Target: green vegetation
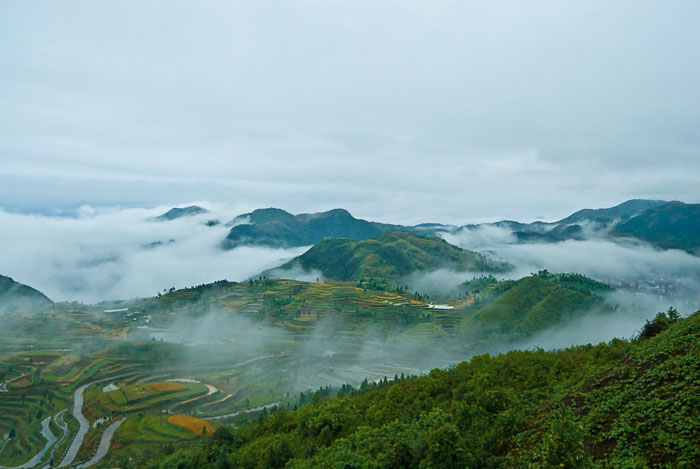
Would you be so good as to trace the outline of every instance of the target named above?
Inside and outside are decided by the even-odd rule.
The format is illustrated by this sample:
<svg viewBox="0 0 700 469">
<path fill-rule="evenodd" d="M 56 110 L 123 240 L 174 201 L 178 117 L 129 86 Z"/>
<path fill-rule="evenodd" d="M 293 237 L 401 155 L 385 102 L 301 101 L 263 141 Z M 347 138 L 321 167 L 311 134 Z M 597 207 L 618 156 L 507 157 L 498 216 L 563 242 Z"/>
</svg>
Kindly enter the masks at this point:
<svg viewBox="0 0 700 469">
<path fill-rule="evenodd" d="M 614 340 L 608 344 L 580 346 L 558 351 L 516 351 L 494 357 L 483 354 L 448 370 L 433 370 L 428 376 L 364 385 L 363 389 L 325 400 L 318 400 L 295 411 L 279 410 L 233 430 L 220 428 L 205 447 L 157 457 L 144 464 L 154 468 L 219 467 L 544 467 L 696 467 L 700 462 L 700 422 L 696 415 L 700 393 L 700 311 L 687 319 L 675 320 L 665 330 L 648 339 Z"/>
<path fill-rule="evenodd" d="M 348 211 L 341 209 L 336 209 L 320 213 L 293 215 L 281 209 L 269 208 L 256 210 L 251 213 L 242 215 L 232 221 L 233 226 L 222 244 L 223 249 L 230 249 L 242 245 L 263 245 L 276 247 L 291 246 L 305 246 L 317 243 L 325 238 L 369 239 L 385 231 L 404 231 L 409 228 L 399 226 L 374 223 L 354 218 Z"/>
<path fill-rule="evenodd" d="M 582 209 L 556 223 L 566 225 L 575 223 L 588 222 L 594 222 L 606 225 L 621 220 L 626 220 L 639 214 L 649 209 L 668 203 L 667 201 L 660 200 L 632 199 L 610 208 L 594 209 Z"/>
<path fill-rule="evenodd" d="M 426 272 L 442 268 L 452 269 L 458 271 L 502 272 L 509 269 L 508 264 L 493 261 L 480 254 L 458 248 L 437 237 L 428 238 L 409 233 L 384 233 L 372 239 L 361 241 L 342 239 L 329 239 L 321 242 L 299 257 L 282 266 L 279 270 L 287 270 L 300 267 L 306 270 L 318 270 L 327 278 L 338 281 L 353 281 L 374 286 L 394 286 L 402 277 L 415 272 Z"/>
<path fill-rule="evenodd" d="M 681 202 L 672 202 L 667 204 L 652 208 L 623 223 L 619 224 L 615 227 L 615 234 L 622 236 L 632 236 L 649 242 L 655 246 L 664 249 L 680 249 L 695 254 L 700 253 L 700 204 L 685 204 Z"/>
<path fill-rule="evenodd" d="M 595 306 L 602 306 L 603 300 L 601 294 L 612 291 L 611 287 L 578 274 L 552 274 L 546 271 L 516 281 L 488 282 L 489 278 L 475 279 L 477 301 L 461 323 L 461 330 L 466 342 L 477 348 L 496 342 L 515 342 L 589 312 Z"/>
<path fill-rule="evenodd" d="M 21 310 L 27 311 L 28 310 L 40 309 L 53 304 L 51 300 L 39 291 L 33 288 L 15 281 L 12 278 L 0 275 L 0 312 L 8 311 Z"/>
</svg>

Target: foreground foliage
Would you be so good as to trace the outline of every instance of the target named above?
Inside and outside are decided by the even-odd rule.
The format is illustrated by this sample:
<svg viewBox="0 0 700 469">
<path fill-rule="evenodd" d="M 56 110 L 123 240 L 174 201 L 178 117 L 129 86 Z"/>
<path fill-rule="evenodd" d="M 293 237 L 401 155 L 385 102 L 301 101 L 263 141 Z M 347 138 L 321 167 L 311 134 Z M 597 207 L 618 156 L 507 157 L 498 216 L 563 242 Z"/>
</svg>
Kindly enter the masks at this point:
<svg viewBox="0 0 700 469">
<path fill-rule="evenodd" d="M 687 318 L 668 321 L 667 327 L 649 338 L 639 338 L 630 342 L 616 339 L 607 344 L 581 346 L 548 352 L 542 350 L 516 351 L 497 356 L 480 355 L 449 370 L 434 370 L 427 376 L 380 383 L 324 401 L 318 400 L 295 411 L 280 410 L 233 430 L 220 428 L 205 447 L 164 455 L 142 464 L 155 468 L 218 467 L 552 467 L 698 467 L 700 463 L 700 420 L 696 419 L 700 401 L 700 311 Z"/>
</svg>

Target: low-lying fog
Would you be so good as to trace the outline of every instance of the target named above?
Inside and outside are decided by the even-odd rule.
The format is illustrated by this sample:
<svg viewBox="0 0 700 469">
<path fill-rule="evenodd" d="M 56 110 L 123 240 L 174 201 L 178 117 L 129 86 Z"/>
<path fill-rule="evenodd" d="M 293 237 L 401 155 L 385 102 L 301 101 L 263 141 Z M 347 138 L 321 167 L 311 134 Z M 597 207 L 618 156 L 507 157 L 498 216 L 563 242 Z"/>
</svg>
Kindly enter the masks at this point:
<svg viewBox="0 0 700 469">
<path fill-rule="evenodd" d="M 127 209 L 82 207 L 74 216 L 68 217 L 16 214 L 0 210 L 0 273 L 38 289 L 55 301 L 78 301 L 91 303 L 107 300 L 151 296 L 170 287 L 181 288 L 223 279 L 241 281 L 268 268 L 274 267 L 304 252 L 306 248 L 276 249 L 257 247 L 243 247 L 224 252 L 218 247 L 230 228 L 223 226 L 237 214 L 225 208 L 202 203 L 211 213 L 167 221 L 154 221 L 153 217 L 165 212 L 172 207 L 159 207 L 152 209 L 131 208 Z M 219 225 L 207 227 L 206 222 L 213 219 L 221 221 Z"/>
</svg>

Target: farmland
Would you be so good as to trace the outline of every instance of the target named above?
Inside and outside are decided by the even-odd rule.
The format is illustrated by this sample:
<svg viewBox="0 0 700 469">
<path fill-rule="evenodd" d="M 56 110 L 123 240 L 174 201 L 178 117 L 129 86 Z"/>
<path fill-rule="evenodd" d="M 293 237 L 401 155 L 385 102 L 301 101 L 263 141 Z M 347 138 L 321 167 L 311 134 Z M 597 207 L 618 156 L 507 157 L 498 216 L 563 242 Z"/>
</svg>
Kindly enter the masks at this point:
<svg viewBox="0 0 700 469">
<path fill-rule="evenodd" d="M 0 402 L 0 435 L 13 435 L 0 443 L 0 465 L 11 467 L 39 460 L 63 466 L 88 461 L 101 465 L 122 464 L 130 459 L 180 448 L 208 438 L 217 426 L 250 420 L 273 406 L 292 409 L 312 400 L 309 391 L 322 390 L 321 396 L 331 395 L 348 383 L 352 385 L 420 374 L 434 367 L 455 364 L 475 349 L 464 341 L 481 329 L 501 327 L 490 322 L 482 325 L 484 307 L 507 313 L 526 291 L 536 305 L 543 298 L 568 310 L 596 303 L 595 288 L 584 281 L 543 274 L 516 282 L 482 281 L 471 293 L 434 308 L 426 297 L 397 288 L 372 289 L 364 282 L 306 282 L 260 278 L 242 283 L 224 281 L 168 292 L 155 297 L 90 305 L 59 303 L 39 310 L 6 313 L 6 328 L 1 329 L 0 382 Z M 537 325 L 538 315 L 525 316 L 524 324 Z M 100 440 L 114 432 L 111 445 Z"/>
</svg>

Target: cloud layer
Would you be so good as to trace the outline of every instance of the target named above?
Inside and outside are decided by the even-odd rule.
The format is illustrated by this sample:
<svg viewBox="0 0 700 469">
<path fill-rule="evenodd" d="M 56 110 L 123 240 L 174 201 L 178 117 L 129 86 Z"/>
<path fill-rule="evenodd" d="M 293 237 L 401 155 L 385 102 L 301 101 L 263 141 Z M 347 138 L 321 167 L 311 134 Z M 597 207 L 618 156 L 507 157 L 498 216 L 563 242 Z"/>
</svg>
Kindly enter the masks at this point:
<svg viewBox="0 0 700 469">
<path fill-rule="evenodd" d="M 208 227 L 205 222 L 214 217 L 226 222 L 236 214 L 229 210 L 206 204 L 214 212 L 165 222 L 152 221 L 153 217 L 166 211 L 170 207 L 160 207 L 150 210 L 117 208 L 97 210 L 89 206 L 83 207 L 73 217 L 56 217 L 14 214 L 0 211 L 0 272 L 38 289 L 55 301 L 74 301 L 92 302 L 154 295 L 165 288 L 180 288 L 223 279 L 240 281 L 301 254 L 306 248 L 297 248 L 288 250 L 246 247 L 224 252 L 217 247 L 228 231 L 223 225 Z"/>
<path fill-rule="evenodd" d="M 565 3 L 549 0 L 526 5 L 519 1 L 355 2 L 331 5 L 324 1 L 278 2 L 165 2 L 66 2 L 45 4 L 8 0 L 0 17 L 0 158 L 0 200 L 3 206 L 26 211 L 52 212 L 81 205 L 169 205 L 192 199 L 282 207 L 295 212 L 344 207 L 361 217 L 406 223 L 433 220 L 454 223 L 482 217 L 527 218 L 565 216 L 574 208 L 610 206 L 636 196 L 698 202 L 700 181 L 700 106 L 696 85 L 700 82 L 699 3 L 692 1 L 663 2 L 643 1 Z"/>
</svg>

